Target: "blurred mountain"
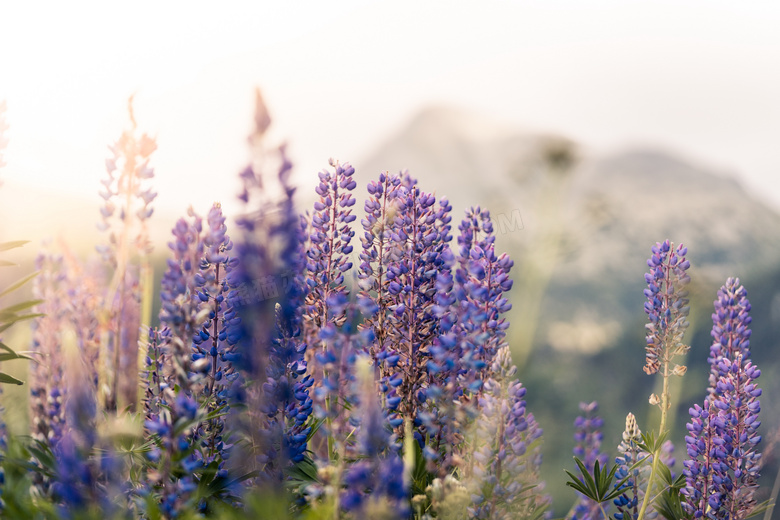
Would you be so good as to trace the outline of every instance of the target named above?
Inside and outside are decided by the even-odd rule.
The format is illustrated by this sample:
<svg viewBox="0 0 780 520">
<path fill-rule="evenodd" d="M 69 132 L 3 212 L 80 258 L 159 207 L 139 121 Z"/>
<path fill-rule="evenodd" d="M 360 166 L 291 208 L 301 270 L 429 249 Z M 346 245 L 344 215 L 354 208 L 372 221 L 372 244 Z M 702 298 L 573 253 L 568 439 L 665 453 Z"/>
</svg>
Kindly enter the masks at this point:
<svg viewBox="0 0 780 520">
<path fill-rule="evenodd" d="M 643 311 L 638 301 L 651 245 L 666 238 L 688 246 L 693 279 L 712 282 L 762 271 L 778 263 L 780 256 L 780 214 L 752 198 L 736 180 L 670 152 L 648 148 L 632 149 L 597 155 L 560 136 L 534 134 L 457 109 L 436 106 L 419 112 L 408 124 L 357 165 L 359 187 L 378 176 L 379 171 L 408 169 L 424 190 L 448 196 L 453 205 L 454 231 L 468 205 L 488 206 L 496 222 L 498 249 L 509 251 L 516 260 L 515 280 L 518 285 L 525 261 L 554 267 L 539 323 L 538 342 L 549 342 L 558 350 L 595 352 L 613 345 L 627 319 Z M 559 153 L 568 161 L 561 167 Z"/>
<path fill-rule="evenodd" d="M 509 338 L 520 379 L 528 389 L 527 404 L 545 431 L 543 476 L 554 499 L 556 517 L 564 515 L 575 494 L 563 485 L 562 468 L 575 469 L 571 457 L 573 426 L 580 402 L 598 400 L 605 420 L 603 449 L 614 456 L 628 411 L 635 413 L 643 430 L 657 427 L 657 410 L 647 405 L 650 392 L 660 393 L 659 378 L 644 375 L 644 275 L 651 245 L 666 238 L 689 247 L 691 308 L 690 327 L 686 339 L 692 347 L 687 359 L 688 375 L 672 380 L 671 440 L 677 445 L 677 472 L 685 455 L 684 438 L 689 406 L 703 399 L 707 382 L 712 306 L 717 290 L 729 276 L 740 276 L 753 306 L 752 358 L 762 370 L 764 435 L 773 444 L 780 428 L 780 400 L 766 397 L 780 395 L 780 362 L 775 354 L 780 330 L 780 214 L 750 196 L 736 179 L 670 151 L 644 147 L 597 154 L 561 136 L 536 134 L 499 124 L 467 112 L 440 107 L 423 110 L 356 167 L 359 187 L 376 178 L 380 171 L 408 169 L 424 190 L 448 196 L 453 206 L 453 234 L 466 207 L 476 204 L 490 209 L 497 229 L 496 249 L 509 252 L 515 261 Z M 761 498 L 767 497 L 780 462 L 774 454 L 766 456 Z"/>
</svg>

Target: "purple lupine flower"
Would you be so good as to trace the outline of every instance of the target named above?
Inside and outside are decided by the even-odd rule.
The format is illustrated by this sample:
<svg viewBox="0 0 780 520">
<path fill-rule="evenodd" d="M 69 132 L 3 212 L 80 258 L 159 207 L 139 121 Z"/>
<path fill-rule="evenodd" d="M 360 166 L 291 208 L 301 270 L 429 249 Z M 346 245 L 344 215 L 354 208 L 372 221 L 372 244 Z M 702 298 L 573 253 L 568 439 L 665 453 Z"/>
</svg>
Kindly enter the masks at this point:
<svg viewBox="0 0 780 520">
<path fill-rule="evenodd" d="M 443 444 L 446 452 L 444 459 L 437 464 L 442 472 L 449 471 L 450 448 L 458 445 L 460 427 L 477 413 L 483 382 L 489 378 L 496 354 L 505 346 L 505 331 L 509 324 L 500 316 L 511 308 L 504 294 L 513 285 L 508 273 L 513 264 L 507 255 L 496 256 L 493 246 L 494 238 L 489 212 L 471 209 L 467 213 L 467 217 L 461 225 L 460 252 L 457 259 L 447 247 L 440 257 L 447 269 L 440 271 L 437 277 L 434 312 L 439 320 L 439 334 L 430 349 L 431 358 L 427 363 L 430 381 L 427 394 L 437 404 L 435 413 L 424 412 L 421 416 L 426 427 L 434 437 L 434 452 Z"/>
<path fill-rule="evenodd" d="M 390 304 L 388 308 L 388 340 L 386 348 L 376 356 L 384 365 L 387 375 L 382 382 L 386 397 L 386 406 L 392 413 L 390 417 L 391 423 L 400 425 L 404 418 L 421 425 L 417 414 L 425 407 L 430 349 L 438 335 L 438 320 L 434 312 L 437 275 L 448 270 L 444 257 L 449 239 L 450 206 L 444 199 L 437 207 L 435 197 L 414 186 L 402 188 L 398 198 L 398 210 L 390 233 L 391 245 L 387 275 Z M 413 184 L 407 175 L 407 184 Z"/>
<path fill-rule="evenodd" d="M 68 356 L 66 373 L 67 399 L 65 403 L 65 430 L 59 443 L 52 447 L 55 459 L 55 473 L 51 489 L 61 515 L 65 518 L 77 518 L 80 513 L 95 509 L 109 516 L 119 511 L 113 500 L 123 495 L 122 469 L 111 449 L 98 435 L 96 422 L 97 414 L 97 404 L 93 388 L 89 380 L 82 377 L 84 366 L 75 349 L 75 335 L 70 331 L 65 334 L 64 345 Z"/>
<path fill-rule="evenodd" d="M 517 368 L 512 364 L 510 352 L 506 347 L 499 351 L 493 366 L 495 379 L 486 380 L 484 389 L 479 398 L 480 415 L 477 424 L 477 445 L 472 456 L 474 460 L 471 470 L 474 490 L 472 497 L 473 504 L 469 509 L 470 516 L 477 519 L 500 518 L 509 518 L 512 513 L 517 514 L 528 497 L 524 495 L 528 488 L 537 483 L 526 481 L 525 471 L 530 468 L 528 447 L 542 435 L 538 427 L 532 432 L 533 438 L 529 437 L 525 398 L 526 390 L 518 381 L 513 380 Z"/>
<path fill-rule="evenodd" d="M 488 376 L 488 371 L 496 354 L 505 344 L 505 331 L 510 324 L 500 316 L 512 309 L 505 295 L 514 285 L 508 274 L 514 263 L 506 254 L 496 255 L 493 244 L 495 239 L 489 211 L 471 208 L 460 227 L 462 233 L 458 240 L 461 247 L 458 259 L 460 266 L 455 273 L 457 304 L 462 313 L 458 323 L 464 334 L 461 362 L 464 372 L 461 377 L 463 388 L 472 393 L 477 392 L 482 379 Z"/>
<path fill-rule="evenodd" d="M 158 421 L 163 406 L 167 405 L 164 392 L 170 386 L 163 370 L 167 365 L 167 347 L 171 340 L 171 334 L 169 328 L 165 327 L 161 329 L 150 329 L 148 333 L 148 340 L 145 359 L 145 369 L 142 378 L 145 389 L 143 400 L 144 421 Z"/>
<path fill-rule="evenodd" d="M 349 257 L 353 249 L 351 242 L 354 233 L 350 225 L 357 217 L 351 213 L 356 200 L 351 194 L 357 184 L 352 177 L 355 170 L 348 162 L 343 165 L 331 158 L 330 165 L 334 168 L 334 172 L 324 170 L 319 173 L 319 183 L 315 189 L 320 198 L 315 204 L 311 219 L 311 232 L 309 236 L 309 247 L 307 251 L 307 277 L 306 281 L 309 291 L 306 301 L 306 309 L 304 315 L 304 336 L 308 345 L 312 346 L 320 344 L 317 337 L 321 329 L 331 322 L 338 326 L 342 325 L 345 320 L 344 314 L 331 313 L 328 308 L 329 301 L 341 293 L 346 295 L 345 274 L 353 267 Z M 315 372 L 316 384 L 319 384 L 320 372 Z"/>
<path fill-rule="evenodd" d="M 383 351 L 388 334 L 386 322 L 390 297 L 388 288 L 390 281 L 386 276 L 391 247 L 390 232 L 398 209 L 397 198 L 401 182 L 400 176 L 382 172 L 378 181 L 372 181 L 367 188 L 369 196 L 364 205 L 365 217 L 361 222 L 364 232 L 361 241 L 363 251 L 360 255 L 360 267 L 358 275 L 360 291 L 358 298 L 358 303 L 365 317 L 361 327 L 373 329 L 377 340 L 369 346 L 369 354 L 374 358 Z M 385 376 L 383 364 L 378 364 L 380 378 Z"/>
<path fill-rule="evenodd" d="M 761 454 L 756 449 L 762 438 L 757 432 L 759 425 L 760 403 L 758 397 L 762 394 L 755 381 L 760 375 L 760 370 L 748 360 L 744 358 L 740 352 L 736 352 L 734 362 L 729 362 L 726 358 L 721 358 L 718 366 L 720 377 L 716 385 L 715 397 L 712 403 L 724 415 L 725 423 L 722 439 L 727 452 L 726 463 L 728 467 L 730 480 L 722 482 L 722 493 L 723 507 L 728 513 L 731 519 L 744 519 L 750 517 L 757 504 L 755 496 L 761 463 Z"/>
<path fill-rule="evenodd" d="M 751 330 L 749 326 L 753 320 L 749 315 L 751 305 L 747 298 L 747 292 L 744 287 L 740 285 L 739 278 L 728 278 L 725 284 L 718 290 L 717 297 L 714 303 L 715 311 L 712 315 L 713 325 L 711 333 L 713 340 L 708 358 L 711 368 L 708 391 L 712 394 L 720 376 L 719 365 L 721 357 L 731 362 L 735 360 L 738 353 L 745 359 L 750 359 L 750 342 Z"/>
<path fill-rule="evenodd" d="M 278 336 L 274 338 L 270 352 L 263 390 L 264 395 L 263 410 L 268 420 L 266 428 L 282 438 L 281 460 L 296 463 L 304 459 L 307 446 L 307 439 L 312 429 L 307 423 L 313 408 L 313 402 L 309 394 L 313 381 L 307 370 L 307 366 L 303 356 L 306 346 L 300 342 L 300 329 L 289 330 L 289 322 L 285 323 L 281 305 L 277 303 L 276 311 Z M 274 463 L 273 457 L 268 457 L 270 463 Z"/>
<path fill-rule="evenodd" d="M 476 246 L 483 250 L 491 249 L 495 241 L 494 231 L 490 215 L 488 210 L 484 210 L 479 207 L 471 207 L 466 212 L 466 217 L 459 226 L 460 234 L 457 239 L 458 244 L 460 247 L 460 258 L 464 260 L 468 259 L 472 248 Z"/>
<path fill-rule="evenodd" d="M 232 361 L 236 347 L 236 338 L 228 333 L 228 322 L 237 317 L 229 293 L 227 278 L 238 263 L 238 259 L 228 255 L 234 246 L 228 235 L 220 204 L 214 203 L 207 217 L 208 227 L 203 236 L 204 253 L 199 262 L 199 270 L 193 278 L 200 306 L 198 315 L 205 315 L 205 321 L 200 324 L 199 330 L 192 338 L 192 353 L 193 369 L 205 373 L 205 380 L 200 387 L 199 393 L 208 414 L 220 410 L 226 413 L 229 408 L 228 395 L 239 374 L 234 368 Z M 202 451 L 203 463 L 207 465 L 218 458 L 220 466 L 227 456 L 226 445 L 223 441 L 224 417 L 216 417 L 200 425 L 197 434 L 203 441 Z"/>
<path fill-rule="evenodd" d="M 360 517 L 367 517 L 368 512 L 383 506 L 397 518 L 407 518 L 410 512 L 408 499 L 409 490 L 404 481 L 404 464 L 393 445 L 392 437 L 386 415 L 377 398 L 373 371 L 368 359 L 363 358 L 358 364 L 359 377 L 356 383 L 359 387 L 353 392 L 360 397 L 356 415 L 359 422 L 356 447 L 360 459 L 349 466 L 343 478 L 344 489 L 341 494 L 340 503 L 344 510 Z"/>
<path fill-rule="evenodd" d="M 756 506 L 755 494 L 762 457 L 756 448 L 762 438 L 758 434 L 761 390 L 755 383 L 761 372 L 749 361 L 750 304 L 738 279 L 730 278 L 718 293 L 713 316 L 712 345 L 710 351 L 711 368 L 709 393 L 704 408 L 691 408 L 692 422 L 687 426 L 691 434 L 686 438 L 689 458 L 684 462 L 687 485 L 685 490 L 687 511 L 742 520 L 751 515 Z"/>
<path fill-rule="evenodd" d="M 594 401 L 590 403 L 581 402 L 579 406 L 583 415 L 577 417 L 575 421 L 575 447 L 573 452 L 583 463 L 588 471 L 592 472 L 598 460 L 600 467 L 604 467 L 607 461 L 607 454 L 600 451 L 603 435 L 601 431 L 603 424 L 603 419 L 596 415 L 598 408 L 598 403 Z M 584 496 L 581 496 L 575 507 L 573 518 L 577 520 L 595 520 L 601 516 L 599 504 Z"/>
<path fill-rule="evenodd" d="M 199 314 L 200 299 L 196 295 L 195 277 L 198 273 L 203 253 L 202 220 L 190 209 L 188 213 L 191 220 L 179 219 L 172 230 L 174 240 L 168 243 L 173 255 L 167 262 L 167 269 L 162 278 L 160 295 L 161 301 L 160 320 L 161 324 L 168 327 L 171 332 L 169 347 L 171 351 L 169 356 L 166 376 L 174 381 L 184 392 L 191 392 L 191 345 L 203 318 Z"/>
<path fill-rule="evenodd" d="M 682 244 L 676 247 L 667 240 L 652 247 L 652 256 L 647 261 L 650 271 L 644 276 L 649 287 L 643 291 L 648 301 L 643 305 L 650 321 L 646 326 L 647 331 L 646 362 L 644 370 L 649 375 L 658 372 L 663 365 L 664 377 L 672 373 L 682 375 L 685 371 L 685 367 L 677 365 L 670 372 L 668 365 L 674 356 L 686 353 L 690 349 L 681 342 L 688 323 L 687 318 L 689 311 L 687 292 L 684 288 L 691 280 L 686 271 L 690 268 L 690 263 L 685 257 L 687 250 Z"/>
<path fill-rule="evenodd" d="M 170 387 L 162 389 L 161 408 L 159 413 L 146 418 L 144 425 L 146 431 L 152 435 L 154 446 L 146 455 L 149 462 L 153 469 L 147 471 L 148 492 L 152 492 L 166 518 L 175 518 L 181 513 L 193 508 L 193 494 L 197 487 L 196 471 L 203 466 L 202 458 L 197 456 L 198 440 L 194 434 L 202 412 L 196 399 L 180 391 L 176 393 Z"/>
<path fill-rule="evenodd" d="M 244 456 L 230 458 L 243 470 L 262 470 L 266 479 L 275 486 L 283 480 L 283 468 L 294 459 L 298 461 L 306 449 L 307 432 L 304 426 L 312 407 L 308 392 L 311 379 L 305 357 L 307 349 L 303 340 L 300 309 L 307 290 L 303 279 L 305 271 L 303 226 L 293 204 L 294 189 L 289 184 L 291 165 L 285 154 L 285 147 L 280 147 L 278 181 L 283 196 L 275 198 L 263 191 L 271 183 L 251 166 L 240 174 L 245 188 L 240 198 L 257 206 L 236 220 L 242 238 L 236 242 L 236 257 L 240 262 L 227 278 L 231 290 L 228 295 L 237 314 L 227 324 L 226 334 L 237 346 L 231 360 L 244 379 L 254 383 L 247 389 L 233 384 L 232 398 L 245 404 L 249 414 L 230 414 L 231 428 L 247 437 L 250 445 L 258 448 Z M 284 401 L 277 400 L 281 394 L 290 398 Z"/>
<path fill-rule="evenodd" d="M 314 411 L 317 417 L 328 419 L 321 429 L 330 439 L 332 450 L 341 447 L 351 453 L 351 446 L 345 443 L 352 429 L 350 422 L 351 410 L 355 404 L 355 364 L 358 352 L 365 352 L 367 344 L 374 340 L 373 331 L 369 328 L 356 333 L 353 326 L 357 312 L 343 297 L 341 293 L 331 297 L 328 306 L 334 315 L 343 315 L 347 318 L 343 327 L 338 327 L 331 321 L 320 332 L 320 341 L 323 346 L 322 350 L 315 354 L 316 363 L 322 368 L 324 376 L 320 385 L 314 389 Z M 331 458 L 336 453 L 332 451 L 328 454 Z"/>
<path fill-rule="evenodd" d="M 685 439 L 689 458 L 683 462 L 683 473 L 686 478 L 686 487 L 680 491 L 685 498 L 682 504 L 687 512 L 697 518 L 716 518 L 722 505 L 723 485 L 730 481 L 728 462 L 728 454 L 723 442 L 726 418 L 714 401 L 705 400 L 703 406 L 695 405 L 689 411 L 692 420 L 686 425 L 688 433 Z"/>
<path fill-rule="evenodd" d="M 114 271 L 106 298 L 110 313 L 106 349 L 108 353 L 108 394 L 104 404 L 109 410 L 125 405 L 134 408 L 137 398 L 138 372 L 138 343 L 141 320 L 140 311 L 141 289 L 141 263 L 133 258 L 140 254 L 143 258 L 151 252 L 152 246 L 148 236 L 147 221 L 153 212 L 151 204 L 156 196 L 149 185 L 149 180 L 155 175 L 149 164 L 150 156 L 156 148 L 155 140 L 145 134 L 136 137 L 136 124 L 133 116 L 132 97 L 128 105 L 132 127 L 123 133 L 111 149 L 113 156 L 106 160 L 106 176 L 101 182 L 104 188 L 100 193 L 105 202 L 101 210 L 101 221 L 98 228 L 109 233 L 107 245 L 98 248 L 106 262 Z"/>
<path fill-rule="evenodd" d="M 42 362 L 30 364 L 30 380 L 31 432 L 34 439 L 55 446 L 61 438 L 64 420 L 63 396 L 65 392 L 63 377 L 63 362 L 61 350 L 61 330 L 66 324 L 69 317 L 65 306 L 66 276 L 65 269 L 62 265 L 62 257 L 51 253 L 42 253 L 37 256 L 35 263 L 39 274 L 33 281 L 33 297 L 42 301 L 35 310 L 43 315 L 33 321 L 32 349 Z M 37 485 L 45 485 L 42 481 Z"/>
</svg>

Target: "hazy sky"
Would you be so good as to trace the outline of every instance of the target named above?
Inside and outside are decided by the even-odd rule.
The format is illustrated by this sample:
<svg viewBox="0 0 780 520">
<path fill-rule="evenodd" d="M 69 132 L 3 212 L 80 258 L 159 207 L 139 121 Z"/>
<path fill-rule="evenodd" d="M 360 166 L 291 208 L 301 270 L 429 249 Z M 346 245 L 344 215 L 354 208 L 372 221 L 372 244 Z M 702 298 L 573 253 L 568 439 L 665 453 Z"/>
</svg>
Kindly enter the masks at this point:
<svg viewBox="0 0 780 520">
<path fill-rule="evenodd" d="M 218 3 L 178 2 L 4 2 L 0 4 L 0 99 L 6 99 L 10 141 L 1 177 L 10 191 L 28 182 L 61 193 L 96 194 L 108 149 L 126 122 L 126 99 L 135 92 L 138 125 L 157 137 L 159 148 L 153 157 L 161 208 L 181 214 L 191 202 L 204 213 L 213 200 L 233 200 L 236 174 L 247 159 L 246 137 L 251 127 L 254 85 L 262 87 L 275 121 L 275 137 L 288 139 L 299 177 L 309 178 L 332 157 L 356 161 L 428 103 L 447 104 L 468 108 L 525 129 L 561 132 L 584 143 L 596 152 L 637 144 L 653 144 L 678 151 L 691 159 L 742 178 L 752 192 L 780 207 L 780 4 L 769 2 L 582 0 L 435 2 L 418 0 L 385 2 L 230 2 Z"/>
</svg>

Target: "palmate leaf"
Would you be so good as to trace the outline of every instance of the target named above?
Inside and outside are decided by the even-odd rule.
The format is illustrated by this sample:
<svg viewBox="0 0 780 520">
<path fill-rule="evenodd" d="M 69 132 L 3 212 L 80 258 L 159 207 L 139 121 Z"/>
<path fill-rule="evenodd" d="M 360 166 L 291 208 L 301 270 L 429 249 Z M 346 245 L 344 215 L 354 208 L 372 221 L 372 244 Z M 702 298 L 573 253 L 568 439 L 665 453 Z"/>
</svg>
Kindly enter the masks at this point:
<svg viewBox="0 0 780 520">
<path fill-rule="evenodd" d="M 692 514 L 687 513 L 682 506 L 682 496 L 680 491 L 686 484 L 684 475 L 682 474 L 675 479 L 672 478 L 671 470 L 665 464 L 661 464 L 659 469 L 660 475 L 665 485 L 665 489 L 660 495 L 655 505 L 656 510 L 667 520 L 687 520 L 692 518 Z"/>
<path fill-rule="evenodd" d="M 579 458 L 573 457 L 580 470 L 582 475 L 582 481 L 572 473 L 565 469 L 572 481 L 567 481 L 566 485 L 573 488 L 595 502 L 602 503 L 613 499 L 622 494 L 623 490 L 621 484 L 613 489 L 612 483 L 618 466 L 614 464 L 608 472 L 606 467 L 602 470 L 598 461 L 595 462 L 593 474 L 589 472 L 583 463 Z"/>
</svg>

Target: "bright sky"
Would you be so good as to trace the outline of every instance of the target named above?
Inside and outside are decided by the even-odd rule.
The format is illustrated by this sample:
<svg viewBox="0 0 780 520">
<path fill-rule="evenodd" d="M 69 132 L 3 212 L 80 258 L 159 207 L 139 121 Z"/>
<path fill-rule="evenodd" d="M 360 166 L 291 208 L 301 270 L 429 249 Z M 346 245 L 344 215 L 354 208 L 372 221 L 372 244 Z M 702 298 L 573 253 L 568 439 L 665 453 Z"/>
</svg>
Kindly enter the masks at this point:
<svg viewBox="0 0 780 520">
<path fill-rule="evenodd" d="M 246 137 L 251 128 L 254 85 L 261 86 L 273 117 L 275 137 L 287 139 L 300 178 L 309 178 L 333 156 L 346 161 L 363 157 L 388 134 L 400 128 L 418 109 L 432 102 L 465 107 L 526 129 L 561 132 L 599 151 L 635 144 L 652 144 L 674 149 L 703 164 L 740 176 L 751 191 L 780 208 L 780 3 L 772 2 L 578 0 L 445 2 L 416 0 L 385 2 L 227 2 L 217 3 L 141 1 L 127 2 L 5 2 L 0 5 L 0 99 L 7 100 L 10 143 L 5 153 L 7 164 L 0 176 L 8 189 L 31 184 L 56 192 L 96 196 L 109 143 L 117 139 L 126 120 L 126 99 L 133 93 L 139 127 L 157 136 L 159 148 L 153 157 L 161 210 L 179 214 L 192 202 L 203 214 L 214 199 L 230 204 L 236 191 L 235 176 L 247 159 Z"/>
</svg>

